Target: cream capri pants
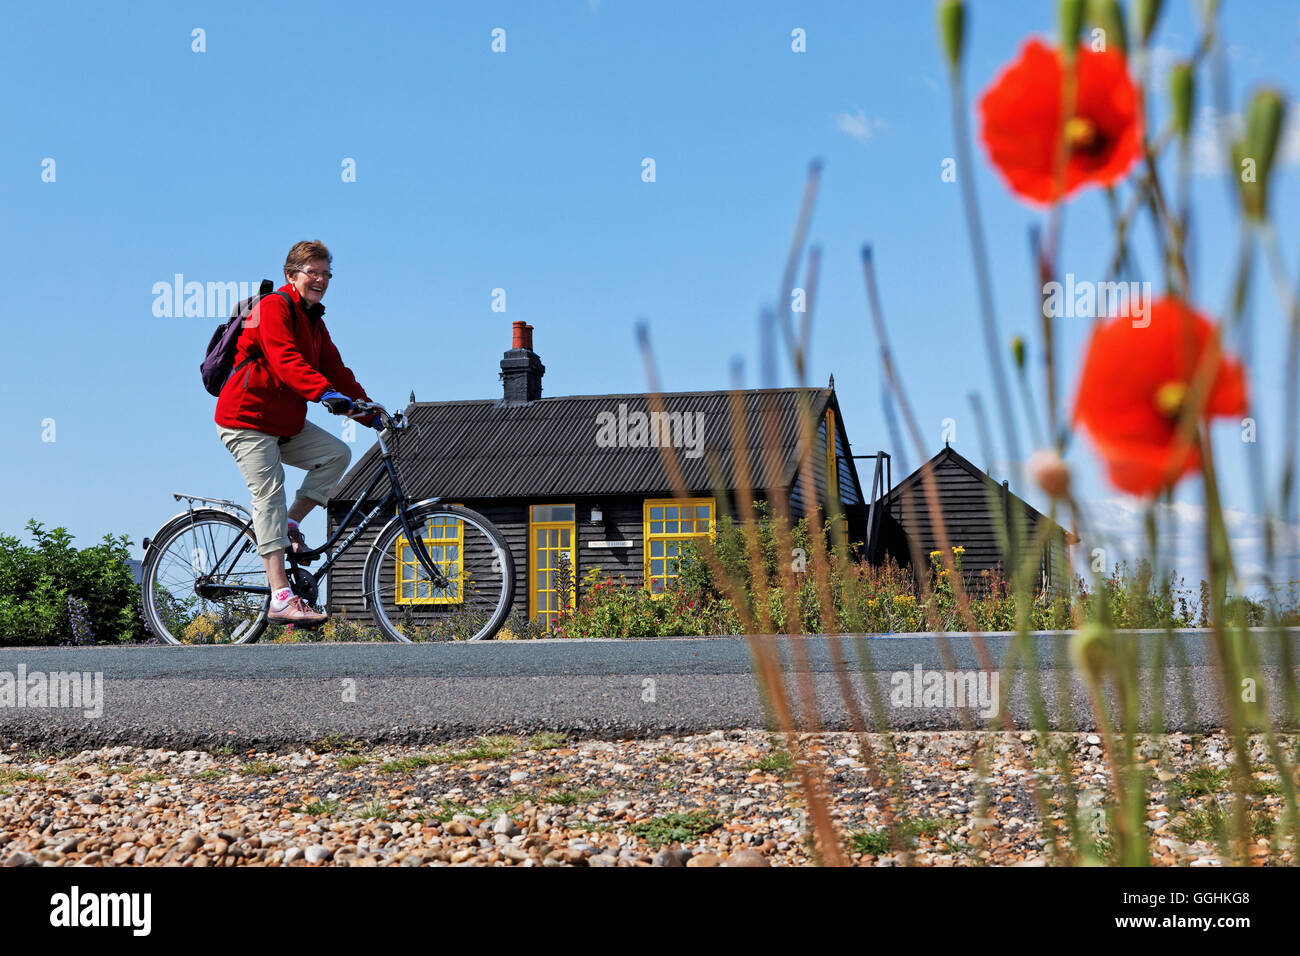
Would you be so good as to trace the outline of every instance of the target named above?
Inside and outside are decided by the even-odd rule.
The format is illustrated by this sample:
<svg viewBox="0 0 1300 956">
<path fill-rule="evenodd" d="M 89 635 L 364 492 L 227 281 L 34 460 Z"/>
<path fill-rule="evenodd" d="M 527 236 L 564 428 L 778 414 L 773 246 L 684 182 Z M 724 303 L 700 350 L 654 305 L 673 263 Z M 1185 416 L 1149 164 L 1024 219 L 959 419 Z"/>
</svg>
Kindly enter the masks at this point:
<svg viewBox="0 0 1300 956">
<path fill-rule="evenodd" d="M 218 435 L 234 457 L 252 496 L 253 523 L 259 555 L 265 555 L 288 547 L 284 463 L 308 470 L 296 495 L 326 506 L 329 492 L 346 471 L 351 458 L 351 451 L 346 443 L 308 421 L 297 435 L 282 438 L 253 429 L 232 429 L 217 425 Z"/>
</svg>

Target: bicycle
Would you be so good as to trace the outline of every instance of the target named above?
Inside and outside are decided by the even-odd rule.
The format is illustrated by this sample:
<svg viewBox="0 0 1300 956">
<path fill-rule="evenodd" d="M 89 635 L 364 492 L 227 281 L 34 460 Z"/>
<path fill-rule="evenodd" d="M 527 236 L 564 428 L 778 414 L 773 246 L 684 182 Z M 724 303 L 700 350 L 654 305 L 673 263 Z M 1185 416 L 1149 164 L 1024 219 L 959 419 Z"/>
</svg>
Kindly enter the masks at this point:
<svg viewBox="0 0 1300 956">
<path fill-rule="evenodd" d="M 362 578 L 363 598 L 381 632 L 392 641 L 411 643 L 423 631 L 430 637 L 473 641 L 492 638 L 503 625 L 513 605 L 515 585 L 514 560 L 506 540 L 491 522 L 475 511 L 434 498 L 409 503 L 399 477 L 395 455 L 398 437 L 412 425 L 400 411 L 392 415 L 379 403 L 353 402 L 354 411 L 381 413 L 378 435 L 382 466 L 326 543 L 308 551 L 285 550 L 291 591 L 314 606 L 322 578 L 381 514 L 394 514 L 375 537 L 366 556 Z M 167 521 L 154 536 L 145 538 L 141 578 L 143 612 L 148 627 L 159 640 L 171 644 L 199 643 L 248 644 L 257 641 L 267 627 L 272 588 L 248 582 L 265 578 L 265 567 L 257 552 L 252 515 L 246 507 L 224 499 L 176 493 L 174 499 L 188 501 L 187 510 Z M 386 498 L 363 517 L 335 552 L 331 550 L 386 474 L 390 485 Z M 326 561 L 314 574 L 304 567 L 323 555 Z M 384 438 L 387 432 L 395 443 L 392 451 Z"/>
</svg>

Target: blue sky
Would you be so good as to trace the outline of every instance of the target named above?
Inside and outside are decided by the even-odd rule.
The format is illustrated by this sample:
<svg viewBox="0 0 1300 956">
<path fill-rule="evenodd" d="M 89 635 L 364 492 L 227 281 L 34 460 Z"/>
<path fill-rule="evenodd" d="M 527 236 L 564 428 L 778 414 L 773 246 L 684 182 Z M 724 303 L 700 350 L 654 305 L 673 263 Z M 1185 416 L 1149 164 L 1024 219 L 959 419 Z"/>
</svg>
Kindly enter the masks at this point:
<svg viewBox="0 0 1300 956">
<path fill-rule="evenodd" d="M 976 391 L 994 409 L 957 186 L 941 181 L 941 162 L 954 154 L 946 82 L 930 3 L 657 3 L 572 0 L 542 3 L 337 4 L 45 4 L 8 7 L 0 40 L 8 93 L 0 102 L 0 259 L 7 345 L 0 357 L 9 407 L 0 426 L 8 456 L 0 476 L 0 532 L 18 535 L 29 517 L 68 528 L 83 546 L 122 531 L 138 542 L 174 513 L 173 490 L 247 500 L 248 493 L 212 422 L 215 401 L 202 388 L 196 369 L 216 319 L 154 316 L 154 283 L 276 280 L 290 244 L 317 237 L 332 247 L 336 277 L 325 299 L 331 336 L 367 391 L 380 402 L 496 397 L 499 360 L 515 319 L 532 323 L 547 396 L 644 390 L 634 323 L 647 320 L 668 390 L 727 388 L 732 357 L 744 359 L 747 386 L 758 385 L 757 314 L 774 300 L 810 159 L 826 164 L 810 239 L 823 248 L 809 381 L 821 385 L 833 372 L 854 452 L 892 450 L 880 405 L 881 382 L 858 256 L 864 241 L 873 244 L 893 347 L 933 455 L 946 417 L 956 421 L 955 448 L 985 466 L 967 396 Z M 1259 515 L 1246 477 L 1260 467 L 1275 488 L 1288 412 L 1280 407 L 1282 315 L 1262 267 L 1253 294 L 1257 444 L 1241 444 L 1235 423 L 1216 429 L 1234 532 L 1248 549 Z M 1039 343 L 1026 231 L 1042 215 L 1017 202 L 989 169 L 977 142 L 975 176 L 988 237 L 1001 334 Z M 1300 13 L 1292 3 L 1224 4 L 1233 111 L 1266 79 L 1300 99 Z M 1222 173 L 1213 172 L 1213 115 L 1198 117 L 1195 283 L 1198 304 L 1217 315 L 1227 299 L 1238 226 Z M 1055 3 L 973 3 L 965 75 L 971 102 L 1031 35 L 1053 37 Z M 1068 205 L 1061 269 L 1098 280 L 1111 250 L 1103 198 L 1092 191 Z M 1138 527 L 1136 506 L 1103 483 L 1085 442 L 1074 442 L 1069 460 L 1098 526 L 1124 540 Z M 1168 0 L 1155 49 L 1157 120 L 1163 120 L 1163 70 L 1197 35 L 1192 4 Z M 1273 207 L 1297 209 L 1300 132 L 1285 140 Z M 1062 320 L 1063 390 L 1070 397 L 1089 320 Z M 1194 534 L 1171 534 L 1170 561 L 1197 574 Z M 1188 481 L 1173 512 L 1195 528 L 1201 492 Z M 1284 218 L 1278 231 L 1294 280 L 1300 231 Z M 1137 256 L 1160 290 L 1146 222 Z M 307 520 L 308 540 L 322 539 L 321 511 Z M 314 404 L 309 418 L 335 430 L 339 423 Z M 493 29 L 505 29 L 506 53 L 491 52 Z M 806 31 L 806 53 L 791 52 L 793 29 Z M 655 159 L 656 182 L 641 181 L 643 158 Z M 496 288 L 506 290 L 506 313 L 491 310 Z M 41 181 L 44 159 L 55 160 L 55 182 Z M 192 51 L 194 29 L 203 29 L 206 52 Z M 356 182 L 342 179 L 344 160 L 355 160 Z M 786 362 L 778 384 L 796 384 Z M 302 473 L 287 469 L 290 494 Z"/>
</svg>

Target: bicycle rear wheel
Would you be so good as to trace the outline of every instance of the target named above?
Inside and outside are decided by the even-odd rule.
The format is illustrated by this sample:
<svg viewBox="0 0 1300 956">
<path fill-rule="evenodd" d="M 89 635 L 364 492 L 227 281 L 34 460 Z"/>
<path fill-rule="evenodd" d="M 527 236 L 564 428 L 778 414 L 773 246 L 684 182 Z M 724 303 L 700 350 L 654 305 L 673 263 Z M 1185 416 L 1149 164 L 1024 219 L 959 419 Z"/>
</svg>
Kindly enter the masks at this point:
<svg viewBox="0 0 1300 956">
<path fill-rule="evenodd" d="M 141 570 L 142 605 L 147 626 L 158 640 L 171 644 L 245 644 L 257 640 L 266 627 L 271 595 L 223 589 L 223 584 L 266 585 L 266 573 L 251 530 L 243 531 L 243 523 L 229 513 L 215 509 L 196 509 L 167 523 L 152 540 Z"/>
<path fill-rule="evenodd" d="M 462 640 L 471 641 L 492 638 L 504 624 L 513 604 L 515 581 L 513 558 L 504 537 L 487 519 L 472 510 L 456 505 L 432 505 L 411 510 L 407 516 L 431 558 L 449 581 L 445 589 L 434 586 L 425 568 L 420 564 L 400 522 L 393 522 L 381 531 L 368 558 L 363 575 L 363 591 L 377 625 L 389 639 L 397 642 Z"/>
</svg>

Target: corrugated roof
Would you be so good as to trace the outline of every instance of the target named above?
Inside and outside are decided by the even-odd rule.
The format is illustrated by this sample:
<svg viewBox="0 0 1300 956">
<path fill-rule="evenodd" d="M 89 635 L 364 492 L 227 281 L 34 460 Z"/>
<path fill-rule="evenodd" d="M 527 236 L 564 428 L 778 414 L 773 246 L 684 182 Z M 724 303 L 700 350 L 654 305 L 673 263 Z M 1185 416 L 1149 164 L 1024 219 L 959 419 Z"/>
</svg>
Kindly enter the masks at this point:
<svg viewBox="0 0 1300 956">
<path fill-rule="evenodd" d="M 408 495 L 475 498 L 597 494 L 665 494 L 673 492 L 660 447 L 631 447 L 637 414 L 650 415 L 650 394 L 614 394 L 544 398 L 528 404 L 507 405 L 500 401 L 416 402 L 405 409 L 413 427 L 401 436 L 396 460 Z M 736 486 L 738 445 L 748 461 L 753 487 L 789 486 L 797 466 L 800 402 L 809 403 L 814 430 L 833 393 L 831 388 L 787 389 L 666 393 L 659 396 L 679 446 L 674 449 L 688 491 L 709 491 L 714 487 L 710 458 L 728 490 Z M 355 500 L 375 473 L 381 459 L 377 443 L 364 453 L 331 492 L 332 499 Z M 744 407 L 745 437 L 733 440 L 731 397 L 738 394 Z M 776 443 L 775 468 L 768 467 L 766 441 Z M 703 440 L 695 438 L 694 424 L 703 424 Z M 621 445 L 617 422 L 626 423 Z M 615 439 L 606 447 L 599 438 Z"/>
</svg>

